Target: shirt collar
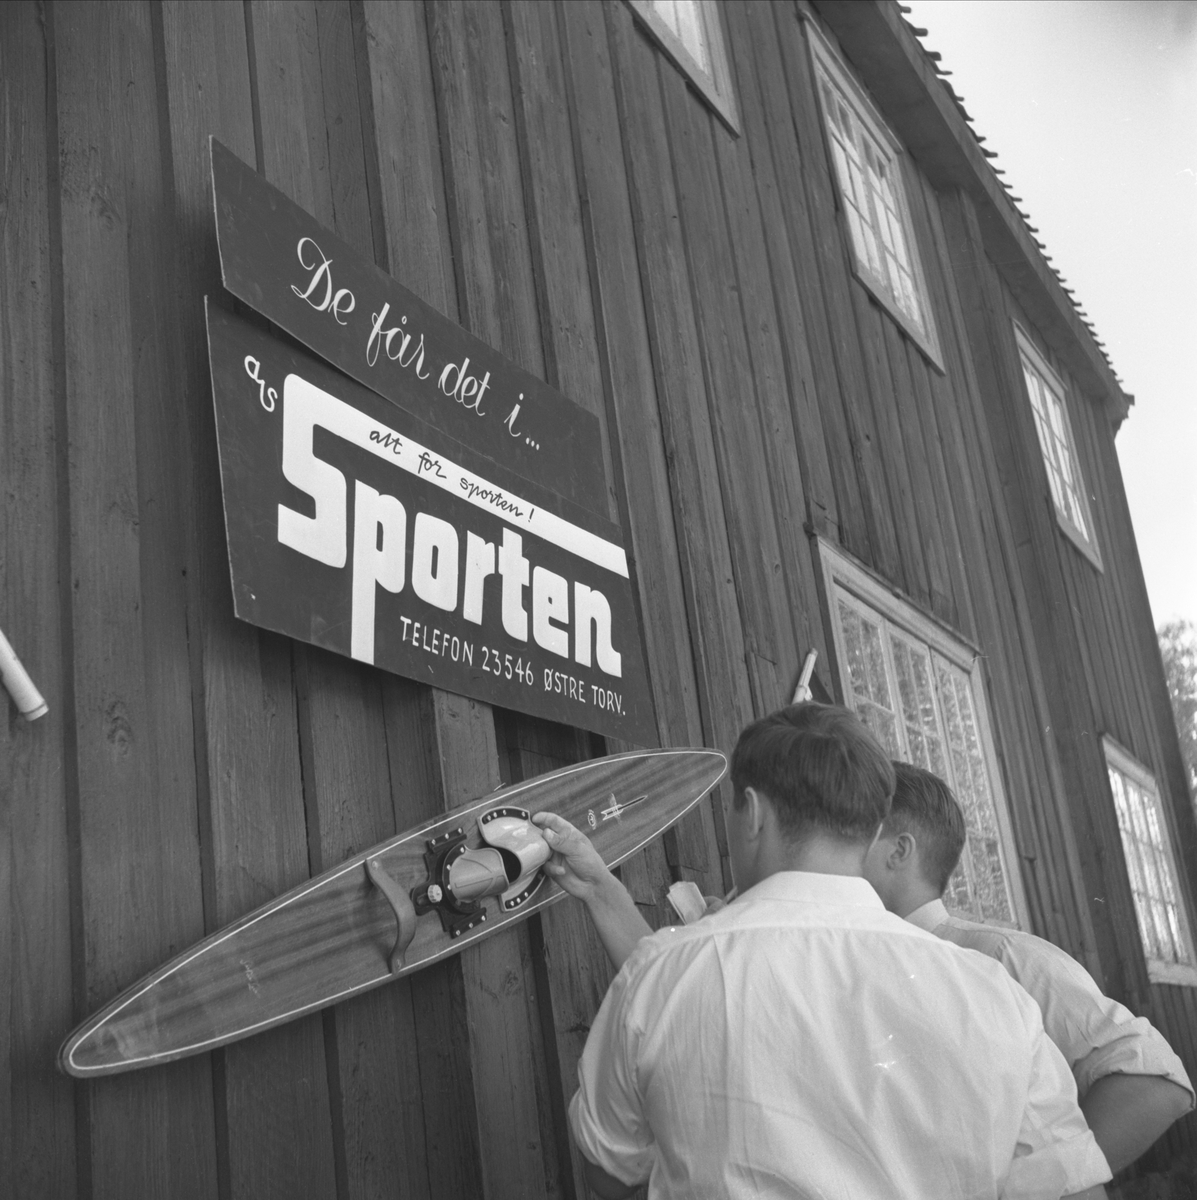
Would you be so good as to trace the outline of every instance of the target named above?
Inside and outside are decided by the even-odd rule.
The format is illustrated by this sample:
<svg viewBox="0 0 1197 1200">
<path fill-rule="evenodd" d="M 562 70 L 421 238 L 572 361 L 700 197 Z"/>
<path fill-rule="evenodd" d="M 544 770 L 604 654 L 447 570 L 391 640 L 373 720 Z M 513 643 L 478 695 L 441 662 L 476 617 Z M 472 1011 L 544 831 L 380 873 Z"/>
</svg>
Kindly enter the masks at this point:
<svg viewBox="0 0 1197 1200">
<path fill-rule="evenodd" d="M 880 909 L 884 907 L 876 891 L 863 877 L 826 874 L 802 871 L 780 871 L 771 875 L 742 894 L 741 898 L 752 900 L 784 900 L 827 905 L 856 905 Z"/>
<path fill-rule="evenodd" d="M 937 898 L 921 906 L 905 916 L 907 921 L 928 932 L 932 932 L 949 918 L 949 914 L 942 900 Z"/>
</svg>

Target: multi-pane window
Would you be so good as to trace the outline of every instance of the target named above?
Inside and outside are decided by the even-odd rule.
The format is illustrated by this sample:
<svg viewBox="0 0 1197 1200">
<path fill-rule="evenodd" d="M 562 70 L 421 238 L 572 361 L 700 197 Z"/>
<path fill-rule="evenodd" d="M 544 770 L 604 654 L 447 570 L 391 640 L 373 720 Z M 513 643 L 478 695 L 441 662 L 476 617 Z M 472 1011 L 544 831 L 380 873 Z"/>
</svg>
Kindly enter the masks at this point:
<svg viewBox="0 0 1197 1200">
<path fill-rule="evenodd" d="M 1155 781 L 1149 772 L 1111 739 L 1105 737 L 1104 744 L 1108 772 L 1140 934 L 1151 977 L 1160 982 L 1197 982 L 1194 970 L 1197 966 L 1184 905 L 1179 890 L 1174 859 Z"/>
<path fill-rule="evenodd" d="M 976 652 L 821 544 L 823 562 L 833 607 L 833 623 L 845 702 L 856 711 L 892 757 L 928 769 L 949 784 L 964 811 L 968 841 L 944 896 L 948 907 L 974 919 L 1009 924 L 1018 923 L 1019 893 L 1001 789 L 984 702 L 984 692 Z"/>
<path fill-rule="evenodd" d="M 1015 330 L 1025 384 L 1034 416 L 1036 431 L 1047 473 L 1049 485 L 1058 522 L 1071 539 L 1097 566 L 1101 565 L 1083 481 L 1068 416 L 1064 384 L 1043 358 L 1029 338 L 1016 325 Z"/>
<path fill-rule="evenodd" d="M 816 30 L 811 38 L 819 97 L 858 276 L 933 358 L 938 359 L 933 326 L 908 214 L 900 166 L 901 147 L 875 113 L 870 102 Z"/>
<path fill-rule="evenodd" d="M 628 0 L 632 8 L 652 37 L 673 60 L 694 86 L 734 132 L 739 133 L 738 118 L 722 28 L 716 0 Z"/>
</svg>

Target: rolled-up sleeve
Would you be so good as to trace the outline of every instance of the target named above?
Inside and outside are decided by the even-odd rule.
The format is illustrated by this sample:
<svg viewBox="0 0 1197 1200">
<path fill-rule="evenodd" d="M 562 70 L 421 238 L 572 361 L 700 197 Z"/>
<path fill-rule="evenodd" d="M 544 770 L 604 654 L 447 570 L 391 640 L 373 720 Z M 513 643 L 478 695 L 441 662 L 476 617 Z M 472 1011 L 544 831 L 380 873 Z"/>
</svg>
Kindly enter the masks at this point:
<svg viewBox="0 0 1197 1200">
<path fill-rule="evenodd" d="M 1110 1179 L 1111 1171 L 1078 1106 L 1075 1081 L 1062 1054 L 1044 1033 L 1037 1011 L 1028 1015 L 1028 1025 L 1034 1029 L 1031 1079 L 1016 1151 L 1002 1194 L 1003 1200 L 1053 1200 L 1085 1190 Z"/>
<path fill-rule="evenodd" d="M 592 1026 L 578 1067 L 579 1087 L 570 1104 L 570 1122 L 577 1145 L 585 1157 L 622 1183 L 632 1186 L 648 1181 L 657 1151 L 652 1132 L 646 1120 L 636 1078 L 636 1052 L 642 1030 L 636 1028 L 629 999 L 632 969 L 639 960 L 634 954 L 610 986 Z"/>
<path fill-rule="evenodd" d="M 1006 946 L 1002 955 L 1005 966 L 1041 1006 L 1045 1030 L 1069 1061 L 1082 1097 L 1099 1078 L 1116 1073 L 1161 1076 L 1187 1090 L 1193 1107 L 1194 1089 L 1180 1059 L 1152 1024 L 1102 993 L 1086 970 L 1061 949 L 1044 942 L 1021 939 Z"/>
<path fill-rule="evenodd" d="M 1163 1036 L 1144 1018 L 1135 1016 L 1119 1005 L 1126 1019 L 1114 1023 L 1113 1036 L 1074 1063 L 1073 1068 L 1081 1094 L 1085 1093 L 1098 1080 L 1106 1076 L 1119 1073 L 1162 1077 L 1178 1085 L 1188 1093 L 1190 1111 L 1194 1106 L 1194 1089 L 1181 1061 Z"/>
</svg>

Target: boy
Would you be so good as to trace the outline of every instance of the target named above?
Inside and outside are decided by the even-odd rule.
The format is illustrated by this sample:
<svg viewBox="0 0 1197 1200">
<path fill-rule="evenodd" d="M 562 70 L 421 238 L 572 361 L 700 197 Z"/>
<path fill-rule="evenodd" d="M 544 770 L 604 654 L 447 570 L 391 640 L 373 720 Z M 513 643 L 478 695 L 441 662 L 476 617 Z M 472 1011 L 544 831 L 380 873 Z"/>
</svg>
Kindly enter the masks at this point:
<svg viewBox="0 0 1197 1200">
<path fill-rule="evenodd" d="M 1174 1121 L 1194 1107 L 1193 1088 L 1178 1057 L 1151 1024 L 1101 993 L 1089 973 L 1061 949 L 1033 935 L 1009 928 L 973 923 L 949 915 L 941 898 L 963 850 L 966 835 L 963 813 L 947 785 L 932 773 L 906 763 L 895 763 L 896 785 L 891 811 L 865 861 L 865 875 L 890 911 L 947 941 L 994 957 L 1030 993 L 1041 1009 L 1046 1032 L 1065 1057 L 1075 1078 L 1083 1112 L 1114 1173 L 1141 1156 Z"/>
<path fill-rule="evenodd" d="M 851 713 L 831 706 L 802 703 L 754 723 L 742 733 L 731 762 L 735 798 L 726 826 L 738 898 L 717 914 L 686 928 L 665 930 L 639 941 L 608 992 L 588 1036 L 570 1116 L 592 1187 L 603 1197 L 619 1197 L 647 1181 L 650 1196 L 818 1196 L 859 1199 L 1102 1196 L 1109 1170 L 1081 1115 L 1067 1066 L 1043 1032 L 1038 1008 L 998 965 L 980 955 L 964 955 L 886 912 L 863 876 L 865 858 L 889 810 L 894 774 L 884 752 Z M 588 841 L 565 823 L 543 815 L 537 820 L 557 853 L 549 871 L 566 889 L 588 901 L 599 925 L 635 943 L 626 895 L 587 854 Z"/>
</svg>

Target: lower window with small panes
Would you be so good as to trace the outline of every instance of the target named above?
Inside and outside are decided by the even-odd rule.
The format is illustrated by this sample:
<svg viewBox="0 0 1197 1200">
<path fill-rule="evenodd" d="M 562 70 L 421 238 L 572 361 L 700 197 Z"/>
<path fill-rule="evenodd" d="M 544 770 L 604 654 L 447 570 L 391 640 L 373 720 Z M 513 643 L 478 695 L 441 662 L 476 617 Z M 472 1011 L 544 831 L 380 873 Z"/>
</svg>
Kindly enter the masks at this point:
<svg viewBox="0 0 1197 1200">
<path fill-rule="evenodd" d="M 1154 775 L 1113 738 L 1104 736 L 1103 747 L 1128 876 L 1149 976 L 1152 982 L 1197 985 L 1197 966 L 1190 926 L 1180 885 L 1166 816 Z"/>
<path fill-rule="evenodd" d="M 978 650 L 820 538 L 819 551 L 830 610 L 844 704 L 853 709 L 894 758 L 927 769 L 948 783 L 961 805 L 966 821 L 967 843 L 943 898 L 948 908 L 967 919 L 1026 928 L 1025 910 L 1007 808 L 995 753 Z"/>
</svg>

